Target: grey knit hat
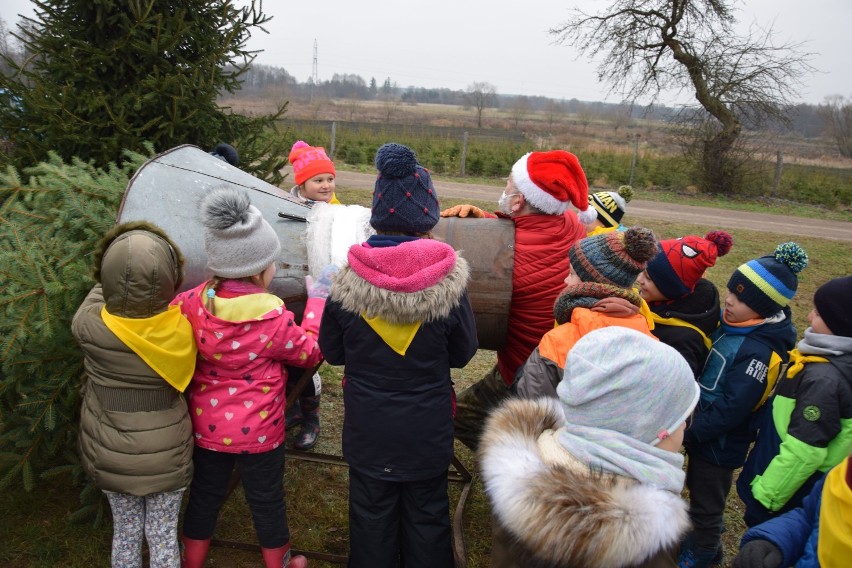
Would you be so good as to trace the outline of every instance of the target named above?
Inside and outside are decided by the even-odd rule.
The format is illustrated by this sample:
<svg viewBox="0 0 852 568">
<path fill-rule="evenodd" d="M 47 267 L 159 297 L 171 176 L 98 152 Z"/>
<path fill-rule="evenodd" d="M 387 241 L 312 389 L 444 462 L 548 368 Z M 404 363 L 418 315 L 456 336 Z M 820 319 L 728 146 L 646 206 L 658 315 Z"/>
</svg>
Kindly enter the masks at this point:
<svg viewBox="0 0 852 568">
<path fill-rule="evenodd" d="M 205 246 L 208 258 L 208 268 L 217 276 L 225 278 L 242 278 L 258 274 L 271 265 L 279 255 L 281 246 L 277 235 L 258 209 L 252 205 L 247 191 L 227 187 L 222 187 L 211 191 L 202 198 L 200 206 L 202 221 L 205 227 Z"/>
<path fill-rule="evenodd" d="M 698 401 L 700 390 L 686 361 L 675 349 L 640 332 L 619 326 L 613 326 L 592 331 L 580 339 L 568 353 L 563 377 L 557 388 L 557 394 L 562 402 L 566 418 L 572 424 L 613 431 L 655 446 L 678 427 L 689 417 Z"/>
</svg>

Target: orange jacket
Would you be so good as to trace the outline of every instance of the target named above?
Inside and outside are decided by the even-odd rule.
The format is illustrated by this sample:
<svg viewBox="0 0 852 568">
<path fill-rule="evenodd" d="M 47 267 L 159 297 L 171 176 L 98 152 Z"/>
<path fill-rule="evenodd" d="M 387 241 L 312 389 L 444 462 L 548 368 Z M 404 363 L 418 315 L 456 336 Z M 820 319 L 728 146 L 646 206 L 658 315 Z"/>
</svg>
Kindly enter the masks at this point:
<svg viewBox="0 0 852 568">
<path fill-rule="evenodd" d="M 539 344 L 527 360 L 517 386 L 518 393 L 523 397 L 530 398 L 541 396 L 556 396 L 556 387 L 562 378 L 567 354 L 577 341 L 591 331 L 611 326 L 621 326 L 636 330 L 656 339 L 649 329 L 647 317 L 639 313 L 624 317 L 619 317 L 585 308 L 574 308 L 569 322 L 558 326 L 544 335 Z M 618 346 L 613 346 L 613 356 L 617 354 Z"/>
</svg>

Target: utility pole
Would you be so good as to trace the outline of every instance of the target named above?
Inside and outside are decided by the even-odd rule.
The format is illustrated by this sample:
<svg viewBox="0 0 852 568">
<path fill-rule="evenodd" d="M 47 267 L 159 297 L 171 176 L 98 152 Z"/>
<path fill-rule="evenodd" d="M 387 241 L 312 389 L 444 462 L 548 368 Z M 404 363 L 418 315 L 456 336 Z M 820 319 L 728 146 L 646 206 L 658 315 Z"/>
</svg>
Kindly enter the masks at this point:
<svg viewBox="0 0 852 568">
<path fill-rule="evenodd" d="M 311 81 L 310 98 L 310 102 L 313 102 L 314 89 L 318 82 L 318 50 L 317 41 L 315 38 L 313 49 L 313 60 Z"/>
</svg>

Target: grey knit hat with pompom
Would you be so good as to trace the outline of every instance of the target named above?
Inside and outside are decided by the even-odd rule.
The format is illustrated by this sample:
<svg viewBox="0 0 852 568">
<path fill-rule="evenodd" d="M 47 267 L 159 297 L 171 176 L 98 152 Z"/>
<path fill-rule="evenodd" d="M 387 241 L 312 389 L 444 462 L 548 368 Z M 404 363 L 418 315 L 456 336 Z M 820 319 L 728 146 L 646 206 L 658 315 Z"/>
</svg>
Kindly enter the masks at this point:
<svg viewBox="0 0 852 568">
<path fill-rule="evenodd" d="M 205 228 L 205 246 L 208 258 L 208 268 L 217 276 L 224 278 L 238 278 L 249 277 L 260 273 L 272 264 L 279 255 L 281 246 L 277 235 L 258 209 L 252 205 L 247 192 L 228 187 L 222 187 L 211 191 L 202 198 L 200 205 L 202 222 Z"/>
<path fill-rule="evenodd" d="M 401 144 L 389 143 L 379 148 L 376 155 L 375 162 L 378 174 L 373 195 L 370 224 L 378 231 L 417 234 L 429 232 L 437 223 L 439 218 L 439 203 L 429 172 L 418 163 L 415 153 L 409 148 Z"/>
</svg>

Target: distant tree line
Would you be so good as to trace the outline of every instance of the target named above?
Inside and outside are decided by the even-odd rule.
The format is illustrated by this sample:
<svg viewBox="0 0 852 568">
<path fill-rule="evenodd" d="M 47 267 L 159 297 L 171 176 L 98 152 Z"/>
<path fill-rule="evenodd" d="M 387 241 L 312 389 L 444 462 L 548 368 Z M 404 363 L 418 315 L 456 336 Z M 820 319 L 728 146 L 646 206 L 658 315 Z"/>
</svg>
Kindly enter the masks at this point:
<svg viewBox="0 0 852 568">
<path fill-rule="evenodd" d="M 288 100 L 307 100 L 311 98 L 369 100 L 393 100 L 403 103 L 415 103 L 475 106 L 467 90 L 410 86 L 402 87 L 390 78 L 378 80 L 374 77 L 367 80 L 356 74 L 334 74 L 331 79 L 314 84 L 310 81 L 300 82 L 283 68 L 254 63 L 243 75 L 242 95 L 254 96 L 277 90 L 284 92 Z M 550 112 L 589 118 L 609 118 L 620 116 L 630 119 L 673 120 L 682 109 L 663 105 L 646 106 L 581 100 L 574 98 L 557 100 L 544 97 L 495 93 L 487 100 L 486 108 L 503 109 L 513 112 Z M 792 132 L 807 138 L 815 138 L 826 135 L 833 138 L 836 133 L 847 136 L 852 122 L 852 97 L 832 96 L 820 105 L 802 103 L 790 106 L 784 111 L 789 122 L 773 121 L 763 124 L 753 123 L 748 120 L 748 113 L 744 113 L 743 126 L 749 129 L 762 128 L 781 133 Z M 846 147 L 842 142 L 838 147 Z"/>
</svg>

